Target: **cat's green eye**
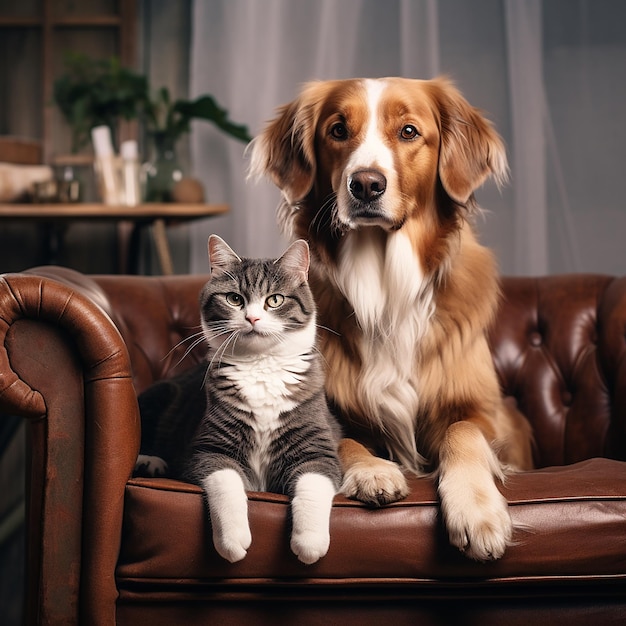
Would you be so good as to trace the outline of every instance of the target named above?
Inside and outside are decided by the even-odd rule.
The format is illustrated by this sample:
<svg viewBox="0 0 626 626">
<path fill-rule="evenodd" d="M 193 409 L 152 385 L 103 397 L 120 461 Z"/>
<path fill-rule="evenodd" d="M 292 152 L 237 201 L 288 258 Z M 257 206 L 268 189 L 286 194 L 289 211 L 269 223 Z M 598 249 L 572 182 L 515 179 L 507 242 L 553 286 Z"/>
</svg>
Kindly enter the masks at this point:
<svg viewBox="0 0 626 626">
<path fill-rule="evenodd" d="M 243 298 L 239 293 L 231 292 L 226 294 L 225 298 L 228 304 L 234 307 L 241 307 L 243 304 Z"/>
<path fill-rule="evenodd" d="M 283 295 L 279 294 L 273 294 L 266 299 L 266 303 L 269 308 L 277 308 L 282 305 L 285 299 Z"/>
</svg>

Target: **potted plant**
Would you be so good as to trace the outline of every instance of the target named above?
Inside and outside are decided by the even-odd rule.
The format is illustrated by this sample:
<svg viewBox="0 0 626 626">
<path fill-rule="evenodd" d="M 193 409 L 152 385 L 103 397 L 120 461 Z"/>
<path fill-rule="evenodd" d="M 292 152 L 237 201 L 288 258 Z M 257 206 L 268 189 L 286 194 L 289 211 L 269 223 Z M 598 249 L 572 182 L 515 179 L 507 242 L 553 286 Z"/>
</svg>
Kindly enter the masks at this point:
<svg viewBox="0 0 626 626">
<path fill-rule="evenodd" d="M 159 202 L 170 201 L 173 187 L 182 177 L 176 154 L 176 143 L 182 135 L 189 132 L 191 120 L 197 119 L 212 122 L 221 130 L 232 137 L 246 143 L 251 140 L 247 127 L 233 122 L 228 118 L 228 112 L 219 105 L 211 95 L 203 95 L 193 100 L 178 99 L 172 102 L 169 91 L 166 87 L 161 87 L 153 98 L 147 99 L 144 105 L 144 120 L 147 132 L 153 145 L 154 154 L 147 168 L 146 200 Z"/>
<path fill-rule="evenodd" d="M 65 58 L 66 72 L 55 81 L 53 89 L 53 99 L 71 128 L 72 134 L 72 152 L 77 152 L 89 143 L 91 128 L 105 124 L 111 128 L 113 137 L 120 119 L 130 120 L 137 117 L 142 109 L 148 93 L 149 87 L 146 77 L 122 66 L 118 58 L 102 59 L 93 59 L 81 53 L 68 53 Z"/>
<path fill-rule="evenodd" d="M 179 172 L 176 157 L 176 143 L 182 135 L 189 132 L 192 119 L 208 120 L 229 136 L 246 143 L 251 140 L 247 127 L 229 120 L 228 113 L 209 95 L 203 95 L 193 100 L 177 99 L 172 101 L 168 88 L 162 87 L 153 93 L 146 77 L 122 66 L 117 56 L 105 60 L 93 59 L 81 53 L 70 53 L 65 57 L 66 72 L 55 81 L 53 98 L 72 130 L 72 151 L 76 152 L 89 143 L 91 128 L 105 124 L 111 128 L 114 139 L 119 119 L 131 120 L 136 118 L 143 121 L 147 135 L 154 148 L 154 154 L 148 170 L 147 201 L 171 201 L 171 191 Z"/>
</svg>

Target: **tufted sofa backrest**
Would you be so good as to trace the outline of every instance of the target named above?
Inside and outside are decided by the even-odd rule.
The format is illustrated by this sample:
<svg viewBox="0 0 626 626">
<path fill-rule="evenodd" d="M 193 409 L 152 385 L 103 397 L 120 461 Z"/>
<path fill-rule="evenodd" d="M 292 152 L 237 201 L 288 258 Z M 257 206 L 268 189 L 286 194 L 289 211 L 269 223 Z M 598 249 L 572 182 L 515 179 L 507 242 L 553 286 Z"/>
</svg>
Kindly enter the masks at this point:
<svg viewBox="0 0 626 626">
<path fill-rule="evenodd" d="M 489 336 L 494 361 L 503 391 L 531 421 L 535 435 L 535 462 L 538 467 L 568 464 L 597 456 L 626 460 L 626 279 L 600 275 L 573 274 L 535 278 L 503 278 L 501 307 Z M 125 340 L 131 359 L 135 389 L 140 392 L 155 381 L 174 376 L 203 359 L 206 350 L 200 337 L 198 296 L 208 276 L 194 275 L 163 277 L 87 276 L 61 268 L 39 268 L 31 271 L 69 283 L 90 297 L 111 317 Z"/>
<path fill-rule="evenodd" d="M 504 393 L 516 400 L 519 409 L 531 420 L 536 440 L 535 462 L 539 467 L 568 464 L 596 456 L 626 459 L 626 278 L 580 274 L 530 278 L 504 278 L 502 284 L 503 296 L 500 310 L 490 336 L 493 356 Z"/>
<path fill-rule="evenodd" d="M 202 360 L 206 353 L 205 343 L 201 340 L 199 320 L 199 293 L 209 276 L 192 275 L 161 277 L 115 276 L 93 276 L 94 281 L 105 294 L 110 307 L 108 313 L 122 334 L 128 348 L 133 368 L 133 380 L 138 393 L 154 382 L 175 376 Z"/>
</svg>

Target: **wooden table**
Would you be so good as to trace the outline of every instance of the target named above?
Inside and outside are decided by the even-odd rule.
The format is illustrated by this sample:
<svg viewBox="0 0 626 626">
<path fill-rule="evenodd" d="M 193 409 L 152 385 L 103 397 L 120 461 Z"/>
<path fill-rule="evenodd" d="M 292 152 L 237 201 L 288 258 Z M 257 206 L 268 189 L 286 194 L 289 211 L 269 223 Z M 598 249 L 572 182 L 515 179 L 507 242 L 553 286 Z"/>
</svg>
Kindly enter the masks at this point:
<svg viewBox="0 0 626 626">
<path fill-rule="evenodd" d="M 112 221 L 119 224 L 118 234 L 122 242 L 123 253 L 120 257 L 120 265 L 121 271 L 128 273 L 129 265 L 133 263 L 138 243 L 137 236 L 139 227 L 150 225 L 162 272 L 166 274 L 173 274 L 173 265 L 166 230 L 166 224 L 179 223 L 223 214 L 229 212 L 229 206 L 225 204 L 189 204 L 167 203 L 149 203 L 132 206 L 112 206 L 88 203 L 62 204 L 34 204 L 0 204 L 0 219 L 25 220 L 50 223 L 78 221 Z"/>
</svg>

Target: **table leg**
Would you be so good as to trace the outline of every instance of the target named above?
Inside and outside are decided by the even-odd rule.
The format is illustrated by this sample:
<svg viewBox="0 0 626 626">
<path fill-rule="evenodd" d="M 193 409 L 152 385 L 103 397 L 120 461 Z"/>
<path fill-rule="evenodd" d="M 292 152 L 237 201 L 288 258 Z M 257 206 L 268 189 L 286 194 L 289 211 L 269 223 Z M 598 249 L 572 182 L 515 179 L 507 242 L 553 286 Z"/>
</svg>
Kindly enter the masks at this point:
<svg viewBox="0 0 626 626">
<path fill-rule="evenodd" d="M 59 224 L 51 222 L 43 222 L 44 240 L 44 263 L 50 265 L 56 265 L 61 264 L 61 258 L 63 250 L 65 234 L 67 227 L 65 224 Z"/>
<path fill-rule="evenodd" d="M 134 226 L 133 222 L 126 220 L 120 220 L 117 225 L 117 271 L 121 274 L 129 274 L 136 273 L 136 269 L 133 263 L 133 253 L 131 252 L 132 236 Z"/>
<path fill-rule="evenodd" d="M 160 264 L 162 273 L 165 275 L 171 275 L 174 273 L 172 260 L 166 231 L 165 222 L 163 219 L 156 219 L 152 225 L 152 234 Z"/>
</svg>

